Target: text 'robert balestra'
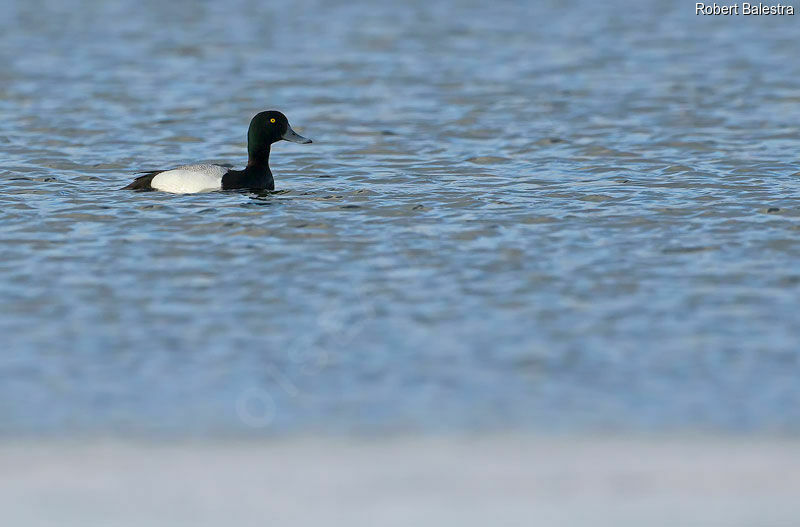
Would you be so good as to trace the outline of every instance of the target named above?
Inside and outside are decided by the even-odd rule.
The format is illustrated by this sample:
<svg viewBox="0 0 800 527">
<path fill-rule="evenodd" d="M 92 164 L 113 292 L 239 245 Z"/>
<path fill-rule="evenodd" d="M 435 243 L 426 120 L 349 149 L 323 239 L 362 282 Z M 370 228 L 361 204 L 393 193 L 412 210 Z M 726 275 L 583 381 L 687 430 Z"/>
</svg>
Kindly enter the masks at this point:
<svg viewBox="0 0 800 527">
<path fill-rule="evenodd" d="M 790 5 L 776 4 L 775 5 L 742 3 L 740 8 L 740 4 L 722 5 L 715 3 L 711 5 L 703 3 L 696 3 L 696 15 L 794 15 L 794 7 Z"/>
</svg>

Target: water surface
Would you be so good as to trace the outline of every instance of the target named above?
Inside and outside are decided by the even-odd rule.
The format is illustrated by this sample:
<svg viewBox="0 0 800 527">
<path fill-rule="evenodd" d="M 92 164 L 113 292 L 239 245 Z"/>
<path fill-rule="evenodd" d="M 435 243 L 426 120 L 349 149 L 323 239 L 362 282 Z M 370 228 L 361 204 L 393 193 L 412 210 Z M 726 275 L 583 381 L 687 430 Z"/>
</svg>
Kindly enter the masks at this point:
<svg viewBox="0 0 800 527">
<path fill-rule="evenodd" d="M 800 420 L 800 311 L 798 149 L 800 142 L 800 52 L 796 17 L 696 17 L 692 6 L 649 1 L 496 2 L 352 2 L 300 0 L 273 6 L 247 0 L 215 3 L 62 1 L 5 2 L 0 27 L 0 331 L 0 431 L 9 434 L 96 430 L 195 433 L 265 433 L 323 429 L 360 431 L 519 428 L 539 430 L 646 429 L 795 430 Z M 119 191 L 138 171 L 194 162 L 244 163 L 246 125 L 257 110 L 281 108 L 299 133 L 314 139 L 314 145 L 277 144 L 271 154 L 277 193 L 260 195 L 236 192 L 184 196 Z"/>
</svg>

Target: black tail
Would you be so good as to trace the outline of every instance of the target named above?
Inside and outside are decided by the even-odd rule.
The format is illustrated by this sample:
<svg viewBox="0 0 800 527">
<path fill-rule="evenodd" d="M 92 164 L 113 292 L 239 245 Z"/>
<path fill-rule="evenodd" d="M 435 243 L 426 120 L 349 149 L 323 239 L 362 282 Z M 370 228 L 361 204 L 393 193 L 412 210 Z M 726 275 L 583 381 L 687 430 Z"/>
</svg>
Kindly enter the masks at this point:
<svg viewBox="0 0 800 527">
<path fill-rule="evenodd" d="M 152 181 L 155 176 L 164 171 L 152 171 L 148 172 L 144 172 L 141 176 L 135 178 L 133 182 L 126 186 L 121 189 L 122 190 L 149 191 L 154 190 L 151 185 Z"/>
</svg>

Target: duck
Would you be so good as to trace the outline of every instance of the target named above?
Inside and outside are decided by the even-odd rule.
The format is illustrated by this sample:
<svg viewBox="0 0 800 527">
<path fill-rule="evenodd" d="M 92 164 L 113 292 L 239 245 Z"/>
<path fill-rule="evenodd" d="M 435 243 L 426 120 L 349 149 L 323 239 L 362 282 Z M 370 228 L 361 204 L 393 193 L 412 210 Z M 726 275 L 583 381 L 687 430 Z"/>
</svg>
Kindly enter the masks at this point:
<svg viewBox="0 0 800 527">
<path fill-rule="evenodd" d="M 274 191 L 274 180 L 268 163 L 271 145 L 282 140 L 303 144 L 309 144 L 313 141 L 300 135 L 293 130 L 284 114 L 276 110 L 268 110 L 256 114 L 250 122 L 247 138 L 248 150 L 248 162 L 243 170 L 234 170 L 223 165 L 207 164 L 197 164 L 185 165 L 166 170 L 157 170 L 144 172 L 121 190 L 148 191 L 159 191 L 184 194 L 234 189 L 267 190 Z"/>
</svg>

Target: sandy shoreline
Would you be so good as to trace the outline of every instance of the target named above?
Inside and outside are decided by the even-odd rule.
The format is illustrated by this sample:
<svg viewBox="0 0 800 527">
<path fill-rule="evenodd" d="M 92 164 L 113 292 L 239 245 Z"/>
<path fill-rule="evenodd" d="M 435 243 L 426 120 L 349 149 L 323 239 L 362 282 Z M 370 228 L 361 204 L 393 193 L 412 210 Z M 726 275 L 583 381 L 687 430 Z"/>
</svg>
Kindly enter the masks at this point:
<svg viewBox="0 0 800 527">
<path fill-rule="evenodd" d="M 358 440 L 311 438 L 262 441 L 154 442 L 121 440 L 0 442 L 0 519 L 3 525 L 81 527 L 325 525 L 407 525 L 710 526 L 797 526 L 800 515 L 800 441 L 764 438 L 693 438 L 673 439 L 567 438 L 510 436 L 471 438 L 405 438 Z"/>
</svg>

